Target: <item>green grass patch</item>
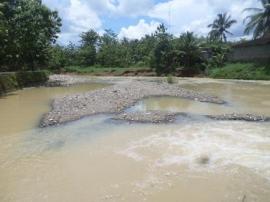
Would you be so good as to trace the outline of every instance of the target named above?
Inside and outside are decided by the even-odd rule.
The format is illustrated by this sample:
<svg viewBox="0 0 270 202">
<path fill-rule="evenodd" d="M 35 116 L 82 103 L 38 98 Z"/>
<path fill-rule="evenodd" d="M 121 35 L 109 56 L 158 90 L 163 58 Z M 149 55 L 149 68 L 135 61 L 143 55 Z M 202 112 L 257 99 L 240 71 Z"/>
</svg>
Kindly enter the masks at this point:
<svg viewBox="0 0 270 202">
<path fill-rule="evenodd" d="M 232 64 L 228 64 L 221 68 L 217 68 L 210 70 L 210 74 L 208 75 L 212 78 L 223 79 L 233 79 L 252 80 L 270 80 L 270 67 L 266 65 L 257 64 L 251 63 L 230 63 Z"/>
<path fill-rule="evenodd" d="M 76 66 L 69 66 L 64 68 L 66 72 L 82 74 L 121 74 L 127 71 L 133 71 L 144 70 L 148 70 L 151 68 L 143 67 L 131 67 L 127 68 L 117 67 L 106 67 L 92 66 L 88 67 Z"/>
</svg>

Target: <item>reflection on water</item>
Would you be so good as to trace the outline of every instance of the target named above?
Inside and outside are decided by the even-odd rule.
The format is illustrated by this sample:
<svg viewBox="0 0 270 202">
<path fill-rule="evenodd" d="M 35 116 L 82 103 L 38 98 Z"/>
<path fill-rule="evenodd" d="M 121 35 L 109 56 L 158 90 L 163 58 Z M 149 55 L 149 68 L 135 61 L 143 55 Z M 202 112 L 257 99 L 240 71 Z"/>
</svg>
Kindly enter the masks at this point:
<svg viewBox="0 0 270 202">
<path fill-rule="evenodd" d="M 155 97 L 153 98 L 148 98 L 138 102 L 137 104 L 130 109 L 128 110 L 133 111 L 140 111 L 157 110 L 175 112 L 183 112 L 201 115 L 218 115 L 226 113 L 232 113 L 237 111 L 237 109 L 230 105 L 221 105 L 205 103 L 174 97 Z"/>
<path fill-rule="evenodd" d="M 14 92 L 10 95 L 5 97 L 0 97 L 0 136 L 7 135 L 14 133 L 19 132 L 30 129 L 34 127 L 39 123 L 41 115 L 49 111 L 50 109 L 50 100 L 56 97 L 75 93 L 84 92 L 101 88 L 108 85 L 102 84 L 84 84 L 82 85 L 77 85 L 69 87 L 60 87 L 48 88 L 44 87 L 36 88 L 30 88 Z"/>
<path fill-rule="evenodd" d="M 259 123 L 220 121 L 210 121 L 199 117 L 187 118 L 183 117 L 178 123 L 165 125 L 116 123 L 110 120 L 110 116 L 103 115 L 101 116 L 93 116 L 57 127 L 41 129 L 32 129 L 25 132 L 0 136 L 0 201 L 15 201 L 26 202 L 30 201 L 71 202 L 77 201 L 84 202 L 97 202 L 104 201 L 117 202 L 121 201 L 136 202 L 140 201 L 159 202 L 169 201 L 208 202 L 232 202 L 253 201 L 268 202 L 270 197 L 270 123 Z M 232 93 L 228 97 L 221 93 L 227 101 L 243 102 L 243 106 L 254 106 L 258 112 L 269 110 L 264 105 L 260 107 L 253 102 L 247 101 L 248 105 L 240 99 L 237 90 L 237 86 L 231 85 Z M 163 97 L 159 103 L 164 99 L 165 104 L 161 108 L 173 110 L 187 109 L 191 103 L 182 104 L 179 109 L 179 100 L 171 101 Z M 196 111 L 212 113 L 216 110 L 222 111 L 224 109 L 212 109 L 212 105 L 205 109 L 195 104 Z M 265 90 L 261 90 L 261 99 L 267 98 Z M 218 93 L 223 90 L 225 86 L 214 87 Z M 250 95 L 244 95 L 250 100 L 255 99 Z M 154 107 L 152 100 L 148 107 Z M 215 94 L 215 90 L 209 93 Z M 12 96 L 6 99 L 13 99 Z"/>
<path fill-rule="evenodd" d="M 196 114 L 207 115 L 217 115 L 229 113 L 249 113 L 253 114 L 270 116 L 270 85 L 260 85 L 252 83 L 202 83 L 196 84 L 184 83 L 182 86 L 187 89 L 195 90 L 199 92 L 204 92 L 208 94 L 217 96 L 223 99 L 229 103 L 225 105 L 210 104 L 208 103 L 203 103 L 190 100 L 173 97 L 160 97 L 148 98 L 138 102 L 135 106 L 129 110 L 135 111 L 160 110 L 164 111 L 177 112 L 184 112 Z"/>
<path fill-rule="evenodd" d="M 254 82 L 253 83 L 249 82 L 228 82 L 224 83 L 220 82 L 221 83 L 189 83 L 183 84 L 183 87 L 194 90 L 214 95 L 229 101 L 229 103 L 233 105 L 234 110 L 241 113 L 252 113 L 262 115 L 266 115 L 270 116 L 270 84 L 262 84 Z"/>
</svg>

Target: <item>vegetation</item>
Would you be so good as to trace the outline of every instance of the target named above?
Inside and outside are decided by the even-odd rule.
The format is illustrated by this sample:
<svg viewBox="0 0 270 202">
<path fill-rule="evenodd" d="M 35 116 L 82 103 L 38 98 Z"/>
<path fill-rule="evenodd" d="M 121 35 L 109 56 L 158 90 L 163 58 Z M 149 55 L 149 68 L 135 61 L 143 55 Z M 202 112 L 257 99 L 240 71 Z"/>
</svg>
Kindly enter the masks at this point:
<svg viewBox="0 0 270 202">
<path fill-rule="evenodd" d="M 133 73 L 144 72 L 149 72 L 153 71 L 149 68 L 145 67 L 129 67 L 125 68 L 119 67 L 109 67 L 91 66 L 86 67 L 78 66 L 68 66 L 63 69 L 66 72 L 81 74 L 85 74 L 100 75 L 105 75 L 103 74 L 109 75 L 107 74 L 114 75 L 121 75 L 130 73 L 135 72 Z"/>
<path fill-rule="evenodd" d="M 220 41 L 227 42 L 227 34 L 232 35 L 232 33 L 227 30 L 231 27 L 231 26 L 237 22 L 236 20 L 232 20 L 230 15 L 227 15 L 227 13 L 222 13 L 224 14 L 218 14 L 217 19 L 215 19 L 213 23 L 207 26 L 210 27 L 212 29 L 209 34 L 211 40 L 216 40 Z"/>
<path fill-rule="evenodd" d="M 61 27 L 61 20 L 57 12 L 49 9 L 39 0 L 3 0 L 0 4 L 0 67 L 2 72 L 9 71 L 25 71 L 43 69 L 49 69 L 55 72 L 65 71 L 66 72 L 100 74 L 106 73 L 114 75 L 123 75 L 136 72 L 148 72 L 151 76 L 153 71 L 158 75 L 163 75 L 192 76 L 199 74 L 206 74 L 210 73 L 215 77 L 220 77 L 226 74 L 226 77 L 236 77 L 234 72 L 242 72 L 242 69 L 237 65 L 230 65 L 236 68 L 233 72 L 226 63 L 232 46 L 227 41 L 228 36 L 233 34 L 228 30 L 237 22 L 229 14 L 225 13 L 218 14 L 216 19 L 207 27 L 211 28 L 208 37 L 199 37 L 191 32 L 187 32 L 183 33 L 178 36 L 174 36 L 168 32 L 165 25 L 161 24 L 153 34 L 147 35 L 140 39 L 131 40 L 126 38 L 119 39 L 116 33 L 109 29 L 105 30 L 103 34 L 99 34 L 95 30 L 91 29 L 85 32 L 81 33 L 78 44 L 69 43 L 66 47 L 55 43 Z M 255 11 L 255 14 L 247 17 L 248 22 L 246 29 L 246 33 L 254 32 L 254 38 L 261 37 L 269 33 L 270 27 L 270 0 L 261 0 L 262 4 L 262 9 L 254 8 L 249 8 L 244 11 Z M 253 68 L 248 67 L 245 71 L 252 71 L 246 78 L 250 78 L 253 75 Z M 233 75 L 228 76 L 229 72 Z"/>
<path fill-rule="evenodd" d="M 252 30 L 253 32 L 253 36 L 254 38 L 258 38 L 270 33 L 270 0 L 260 0 L 261 4 L 262 4 L 262 8 L 248 8 L 243 11 L 252 11 L 255 13 L 246 17 L 246 21 L 248 21 L 245 31 L 246 34 L 249 34 Z"/>
<path fill-rule="evenodd" d="M 1 2 L 0 10 L 1 8 L 0 27 L 0 35 L 1 39 L 0 42 L 1 49 L 0 50 L 0 62 L 1 70 L 15 71 L 20 70 L 34 70 L 38 68 L 46 66 L 49 56 L 49 51 L 51 44 L 56 42 L 57 35 L 60 31 L 61 21 L 56 11 L 52 11 L 42 4 L 40 0 L 5 0 Z"/>
<path fill-rule="evenodd" d="M 253 80 L 270 80 L 270 70 L 269 66 L 264 65 L 260 64 L 248 63 L 234 63 L 232 64 L 228 64 L 226 65 L 222 68 L 216 68 L 211 70 L 209 76 L 213 78 L 226 79 L 234 79 Z"/>
<path fill-rule="evenodd" d="M 49 73 L 46 71 L 23 71 L 25 72 L 9 73 L 1 73 L 0 76 L 0 95 L 11 91 L 20 88 L 24 87 L 40 85 L 44 83 L 48 80 Z"/>
<path fill-rule="evenodd" d="M 170 75 L 169 75 L 166 80 L 167 80 L 167 83 L 172 84 L 175 82 L 173 77 Z"/>
</svg>

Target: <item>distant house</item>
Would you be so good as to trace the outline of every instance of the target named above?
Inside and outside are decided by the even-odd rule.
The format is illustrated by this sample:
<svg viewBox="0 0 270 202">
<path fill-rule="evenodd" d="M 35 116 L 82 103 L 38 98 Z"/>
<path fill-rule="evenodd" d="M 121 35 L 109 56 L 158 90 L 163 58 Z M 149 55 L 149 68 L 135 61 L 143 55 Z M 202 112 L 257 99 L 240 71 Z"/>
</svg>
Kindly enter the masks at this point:
<svg viewBox="0 0 270 202">
<path fill-rule="evenodd" d="M 249 41 L 239 43 L 232 46 L 232 52 L 230 55 L 230 60 L 233 61 L 241 61 L 245 62 L 260 61 L 270 61 L 270 34 L 266 36 L 265 37 Z"/>
</svg>

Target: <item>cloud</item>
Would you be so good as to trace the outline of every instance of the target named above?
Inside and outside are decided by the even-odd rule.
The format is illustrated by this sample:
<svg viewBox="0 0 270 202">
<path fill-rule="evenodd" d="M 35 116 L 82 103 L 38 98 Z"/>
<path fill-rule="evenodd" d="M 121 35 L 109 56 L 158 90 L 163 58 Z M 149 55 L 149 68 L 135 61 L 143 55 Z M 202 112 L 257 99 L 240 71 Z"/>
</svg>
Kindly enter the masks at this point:
<svg viewBox="0 0 270 202">
<path fill-rule="evenodd" d="M 66 44 L 70 41 L 75 42 L 79 41 L 79 35 L 84 32 L 90 29 L 94 29 L 98 31 L 98 32 L 102 32 L 103 27 L 102 26 L 102 21 L 99 15 L 99 9 L 97 9 L 99 6 L 104 8 L 108 0 L 93 1 L 79 0 L 61 0 L 57 1 L 53 0 L 44 0 L 43 2 L 51 8 L 58 11 L 60 16 L 62 19 L 62 31 L 59 37 L 58 41 L 62 44 Z"/>
<path fill-rule="evenodd" d="M 149 17 L 155 18 L 160 20 L 166 23 L 169 27 L 169 31 L 176 35 L 186 31 L 192 31 L 198 34 L 202 35 L 206 35 L 209 31 L 207 25 L 211 23 L 216 17 L 217 13 L 226 12 L 232 15 L 232 18 L 237 20 L 239 22 L 232 27 L 231 31 L 237 34 L 237 36 L 242 35 L 244 27 L 243 25 L 243 21 L 245 14 L 242 12 L 244 8 L 258 6 L 258 0 L 244 0 L 246 1 L 238 0 L 202 0 L 199 2 L 196 0 L 172 0 L 170 1 L 164 2 L 156 4 L 148 13 Z"/>
<path fill-rule="evenodd" d="M 85 3 L 84 3 L 79 0 L 70 0 L 70 6 L 65 10 L 65 14 L 66 20 L 70 21 L 69 22 L 70 30 L 75 32 L 78 33 L 86 31 L 90 29 L 90 28 L 99 30 L 102 26 L 102 23 L 97 13 L 90 7 Z"/>
<path fill-rule="evenodd" d="M 143 37 L 144 35 L 153 33 L 156 29 L 160 23 L 155 21 L 151 21 L 150 23 L 146 23 L 144 19 L 140 19 L 137 25 L 132 25 L 126 28 L 122 28 L 119 34 L 119 38 L 123 38 L 125 37 L 131 39 L 139 39 Z"/>
<path fill-rule="evenodd" d="M 203 0 L 199 1 L 195 0 L 56 0 L 43 0 L 44 3 L 53 9 L 57 9 L 63 21 L 62 32 L 59 41 L 64 44 L 70 41 L 76 42 L 80 33 L 91 28 L 102 34 L 105 25 L 112 25 L 111 28 L 118 32 L 120 37 L 139 38 L 146 34 L 153 32 L 156 28 L 158 22 L 163 22 L 168 26 L 169 30 L 172 34 L 177 35 L 186 31 L 192 31 L 199 35 L 206 35 L 210 31 L 207 27 L 215 18 L 218 13 L 223 12 L 227 12 L 233 16 L 231 17 L 239 22 L 229 30 L 234 33 L 235 38 L 243 36 L 244 25 L 243 20 L 246 14 L 242 12 L 244 8 L 251 7 L 260 7 L 259 0 Z M 139 23 L 134 25 L 134 21 Z"/>
<path fill-rule="evenodd" d="M 136 17 L 141 15 L 142 16 L 146 14 L 153 6 L 154 4 L 152 0 L 111 0 L 110 3 L 111 4 L 110 8 L 114 15 L 122 15 Z"/>
</svg>

